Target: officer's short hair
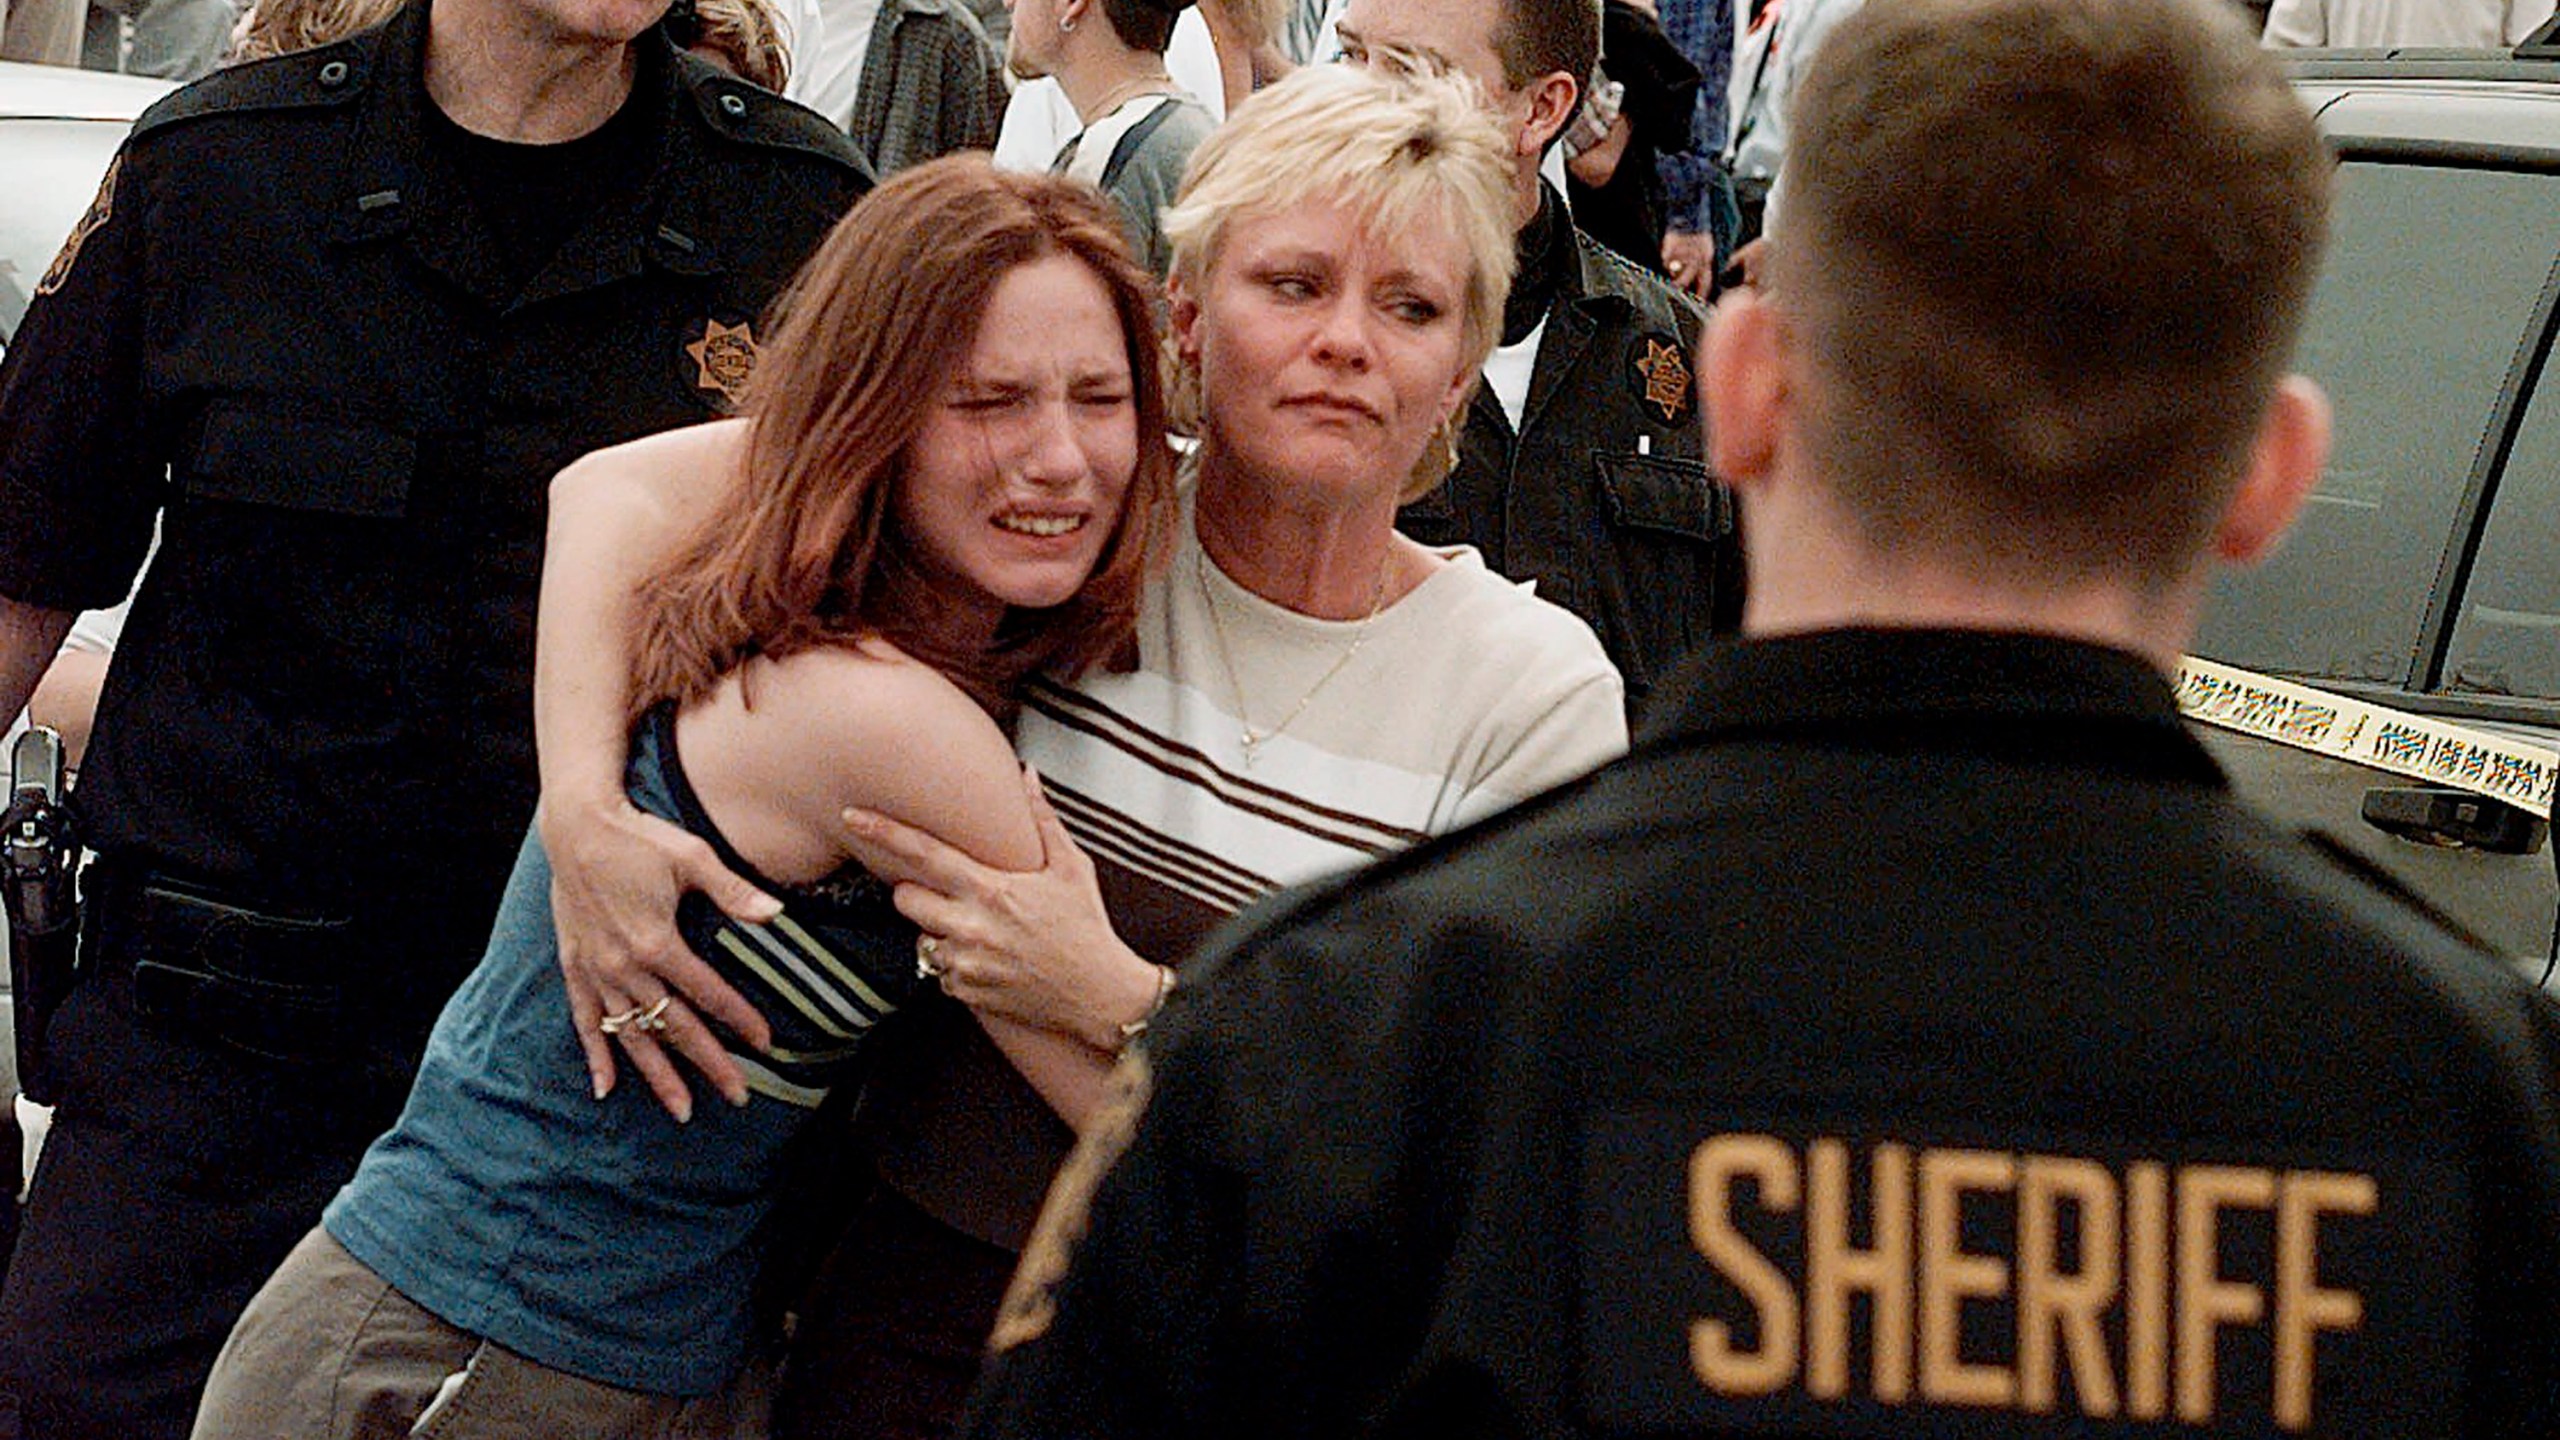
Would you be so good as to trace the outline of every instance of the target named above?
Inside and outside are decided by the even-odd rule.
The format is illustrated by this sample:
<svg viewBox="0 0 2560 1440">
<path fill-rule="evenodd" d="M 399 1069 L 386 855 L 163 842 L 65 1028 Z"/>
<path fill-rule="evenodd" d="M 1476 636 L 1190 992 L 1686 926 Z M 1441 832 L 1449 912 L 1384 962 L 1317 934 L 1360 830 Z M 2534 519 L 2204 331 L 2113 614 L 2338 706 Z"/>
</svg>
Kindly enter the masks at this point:
<svg viewBox="0 0 2560 1440">
<path fill-rule="evenodd" d="M 1475 373 L 1500 337 L 1503 307 L 1515 266 L 1512 174 L 1509 148 L 1482 106 L 1480 88 L 1463 76 L 1328 64 L 1302 68 L 1237 109 L 1194 153 L 1176 204 L 1160 217 L 1171 251 L 1170 273 L 1196 292 L 1213 269 L 1230 226 L 1240 218 L 1278 214 L 1310 201 L 1335 201 L 1383 232 L 1398 232 L 1432 210 L 1446 216 L 1468 252 L 1463 321 L 1464 365 Z M 1414 499 L 1444 479 L 1428 453 L 1402 498 Z"/>
<path fill-rule="evenodd" d="M 1493 0 L 1499 7 L 1492 38 L 1507 83 L 1517 90 L 1550 73 L 1563 72 L 1587 90 L 1600 60 L 1603 0 Z"/>
<path fill-rule="evenodd" d="M 1175 501 L 1158 360 L 1155 284 L 1132 257 L 1117 208 L 1089 185 L 1059 177 L 997 171 L 983 152 L 965 152 L 912 167 L 883 182 L 841 219 L 782 296 L 747 385 L 753 428 L 731 498 L 639 592 L 632 720 L 659 699 L 692 700 L 751 655 L 773 658 L 879 633 L 935 666 L 992 709 L 1009 710 L 1011 687 L 1030 672 L 1071 674 L 1123 651 L 1146 577 L 1168 545 Z M 994 289 L 1018 267 L 1061 253 L 1084 263 L 1109 293 L 1128 346 L 1139 449 L 1121 521 L 1074 600 L 1008 618 L 989 654 L 944 654 L 932 638 L 947 626 L 892 518 L 909 451 L 936 399 L 965 367 Z"/>
<path fill-rule="evenodd" d="M 1878 0 L 1846 19 L 1826 42 L 1796 100 L 1782 207 L 1771 223 L 1770 296 L 1803 326 L 1824 399 L 1807 436 L 1812 458 L 1881 548 L 1914 541 L 1998 561 L 2088 569 L 2158 582 L 2187 572 L 2230 491 L 2297 335 L 2324 236 L 2331 167 L 2307 110 L 2220 0 Z"/>
<path fill-rule="evenodd" d="M 1107 21 L 1122 43 L 1132 49 L 1160 55 L 1166 50 L 1180 12 L 1190 6 L 1193 0 L 1100 0 L 1100 8 Z"/>
</svg>

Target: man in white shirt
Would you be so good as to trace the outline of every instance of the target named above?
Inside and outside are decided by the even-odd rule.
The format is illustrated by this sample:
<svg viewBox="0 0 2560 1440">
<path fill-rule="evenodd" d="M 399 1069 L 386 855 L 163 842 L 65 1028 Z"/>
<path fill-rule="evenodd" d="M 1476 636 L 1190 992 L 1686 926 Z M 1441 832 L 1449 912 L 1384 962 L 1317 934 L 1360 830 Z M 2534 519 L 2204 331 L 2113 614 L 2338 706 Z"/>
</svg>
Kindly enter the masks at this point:
<svg viewBox="0 0 2560 1440">
<path fill-rule="evenodd" d="M 2268 14 L 2263 40 L 2270 46 L 2379 48 L 2401 46 L 2506 49 L 2519 43 L 2554 14 L 2554 0 L 2275 0 Z"/>
<path fill-rule="evenodd" d="M 1862 0 L 1768 0 L 1745 22 L 1738 13 L 1727 112 L 1731 120 L 1724 161 L 1735 184 L 1742 215 L 1739 239 L 1746 242 L 1762 232 L 1767 197 L 1774 187 L 1787 144 L 1786 118 L 1794 91 L 1829 32 L 1858 8 Z"/>
</svg>

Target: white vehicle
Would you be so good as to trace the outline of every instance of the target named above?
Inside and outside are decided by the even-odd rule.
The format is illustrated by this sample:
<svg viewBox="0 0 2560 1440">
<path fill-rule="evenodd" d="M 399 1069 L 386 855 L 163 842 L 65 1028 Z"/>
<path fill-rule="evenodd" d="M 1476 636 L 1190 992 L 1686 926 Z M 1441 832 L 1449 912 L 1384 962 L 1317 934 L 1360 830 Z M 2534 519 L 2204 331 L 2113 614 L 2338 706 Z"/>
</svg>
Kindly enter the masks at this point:
<svg viewBox="0 0 2560 1440">
<path fill-rule="evenodd" d="M 177 87 L 169 81 L 48 66 L 0 62 L 0 352 L 15 333 L 34 289 L 69 233 L 92 202 L 105 169 L 136 118 L 153 102 Z"/>
</svg>

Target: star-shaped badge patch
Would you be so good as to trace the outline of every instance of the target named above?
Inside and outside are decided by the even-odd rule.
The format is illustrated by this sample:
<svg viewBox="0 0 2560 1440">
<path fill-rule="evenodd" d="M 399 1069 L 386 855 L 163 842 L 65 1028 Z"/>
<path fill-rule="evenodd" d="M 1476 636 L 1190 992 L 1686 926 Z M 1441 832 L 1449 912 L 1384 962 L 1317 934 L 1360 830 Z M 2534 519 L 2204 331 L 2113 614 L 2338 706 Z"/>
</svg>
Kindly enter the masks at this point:
<svg viewBox="0 0 2560 1440">
<path fill-rule="evenodd" d="M 730 327 L 715 320 L 706 320 L 702 337 L 684 346 L 684 350 L 697 364 L 696 387 L 721 394 L 731 406 L 742 402 L 759 353 L 750 323 Z"/>
<path fill-rule="evenodd" d="M 1691 402 L 1693 377 L 1677 341 L 1645 337 L 1642 343 L 1642 354 L 1633 365 L 1640 383 L 1640 398 L 1657 413 L 1666 424 L 1678 424 Z"/>
</svg>

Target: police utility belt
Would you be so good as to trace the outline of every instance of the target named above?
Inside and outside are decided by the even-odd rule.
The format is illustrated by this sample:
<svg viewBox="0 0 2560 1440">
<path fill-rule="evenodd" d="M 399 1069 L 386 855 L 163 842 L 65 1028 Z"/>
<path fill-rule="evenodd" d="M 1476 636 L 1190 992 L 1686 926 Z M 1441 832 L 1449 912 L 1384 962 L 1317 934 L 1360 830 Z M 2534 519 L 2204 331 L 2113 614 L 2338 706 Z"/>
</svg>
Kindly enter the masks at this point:
<svg viewBox="0 0 2560 1440">
<path fill-rule="evenodd" d="M 129 970 L 137 1013 L 171 1032 L 211 1042 L 259 1058 L 293 1065 L 340 1061 L 357 1048 L 354 1038 L 366 1030 L 349 971 L 358 928 L 352 919 L 280 914 L 234 902 L 195 884 L 102 857 L 82 872 L 82 968 Z"/>
</svg>

